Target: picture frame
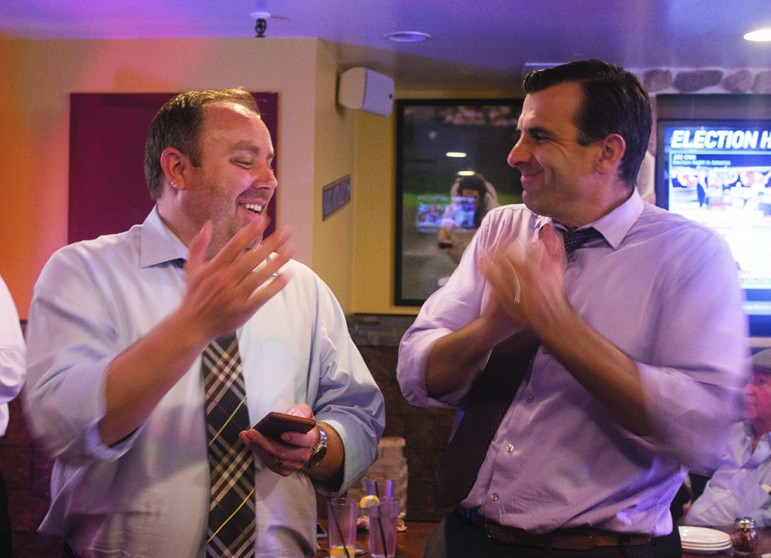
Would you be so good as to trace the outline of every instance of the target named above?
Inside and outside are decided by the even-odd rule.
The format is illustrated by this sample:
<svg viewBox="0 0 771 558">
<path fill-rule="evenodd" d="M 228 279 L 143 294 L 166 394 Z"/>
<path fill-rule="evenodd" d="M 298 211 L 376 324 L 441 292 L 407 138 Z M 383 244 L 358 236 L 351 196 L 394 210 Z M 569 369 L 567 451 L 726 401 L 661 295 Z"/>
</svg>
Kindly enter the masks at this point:
<svg viewBox="0 0 771 558">
<path fill-rule="evenodd" d="M 518 171 L 508 166 L 506 157 L 517 140 L 517 123 L 522 107 L 522 99 L 506 99 L 396 100 L 396 238 L 394 303 L 398 306 L 419 306 L 450 277 L 484 214 L 494 206 L 521 202 L 522 187 Z"/>
</svg>

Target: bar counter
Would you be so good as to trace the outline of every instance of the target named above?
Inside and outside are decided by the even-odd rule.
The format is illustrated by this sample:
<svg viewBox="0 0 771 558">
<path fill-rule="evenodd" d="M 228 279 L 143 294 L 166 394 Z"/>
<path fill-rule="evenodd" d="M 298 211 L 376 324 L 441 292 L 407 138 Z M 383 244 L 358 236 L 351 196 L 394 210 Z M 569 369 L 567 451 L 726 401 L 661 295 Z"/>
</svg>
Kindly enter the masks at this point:
<svg viewBox="0 0 771 558">
<path fill-rule="evenodd" d="M 406 521 L 407 531 L 397 533 L 397 558 L 422 558 L 427 541 L 437 525 L 435 522 L 414 522 Z M 758 552 L 754 554 L 744 554 L 735 552 L 732 548 L 723 551 L 711 553 L 695 553 L 683 552 L 683 558 L 724 558 L 728 557 L 739 558 L 760 558 L 764 555 L 771 555 L 771 528 L 757 528 L 759 547 Z M 357 548 L 367 550 L 367 544 L 368 530 L 359 530 L 357 536 Z M 319 541 L 319 548 L 314 558 L 329 558 L 327 541 L 324 539 Z M 714 528 L 721 531 L 730 533 L 730 529 L 722 528 Z M 326 520 L 319 520 L 326 530 Z M 370 555 L 366 553 L 356 555 L 366 557 Z"/>
<path fill-rule="evenodd" d="M 422 558 L 426 544 L 430 536 L 437 525 L 437 522 L 414 522 L 406 521 L 407 530 L 402 532 L 397 532 L 397 550 L 396 554 L 397 558 Z M 368 541 L 368 530 L 359 530 L 357 534 L 357 548 L 367 551 Z M 319 548 L 315 554 L 315 558 L 329 558 L 327 540 L 322 538 L 319 542 Z M 325 529 L 327 528 L 326 520 L 319 520 Z M 357 556 L 369 557 L 368 551 L 363 554 L 357 554 Z"/>
</svg>

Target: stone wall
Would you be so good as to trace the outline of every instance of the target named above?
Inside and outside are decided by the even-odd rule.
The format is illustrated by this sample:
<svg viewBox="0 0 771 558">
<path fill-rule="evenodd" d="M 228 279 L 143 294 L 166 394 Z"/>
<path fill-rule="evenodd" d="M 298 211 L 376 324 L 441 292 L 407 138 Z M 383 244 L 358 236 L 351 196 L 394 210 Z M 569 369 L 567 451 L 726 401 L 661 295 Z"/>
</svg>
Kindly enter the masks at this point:
<svg viewBox="0 0 771 558">
<path fill-rule="evenodd" d="M 371 315 L 351 315 L 349 319 L 349 326 L 352 337 L 384 395 L 386 408 L 386 425 L 384 436 L 402 437 L 406 441 L 404 450 L 409 472 L 407 519 L 422 521 L 439 520 L 447 510 L 435 506 L 432 494 L 432 474 L 445 449 L 455 415 L 454 411 L 418 408 L 408 404 L 401 394 L 396 378 L 396 368 L 398 344 L 404 332 L 414 320 L 415 316 Z"/>
<path fill-rule="evenodd" d="M 661 68 L 640 70 L 630 69 L 641 81 L 649 94 L 654 95 L 661 93 L 721 93 L 764 94 L 771 93 L 771 69 L 766 68 L 758 69 L 743 68 L 733 69 L 708 68 L 692 69 Z"/>
</svg>

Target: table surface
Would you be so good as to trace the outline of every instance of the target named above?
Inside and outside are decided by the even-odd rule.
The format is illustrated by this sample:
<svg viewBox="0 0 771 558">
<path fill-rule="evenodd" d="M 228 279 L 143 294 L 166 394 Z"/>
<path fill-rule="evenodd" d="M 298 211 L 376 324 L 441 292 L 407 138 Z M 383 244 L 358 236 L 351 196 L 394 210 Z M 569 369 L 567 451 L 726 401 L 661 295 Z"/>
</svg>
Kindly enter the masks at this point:
<svg viewBox="0 0 771 558">
<path fill-rule="evenodd" d="M 426 543 L 438 523 L 432 522 L 414 522 L 406 521 L 407 531 L 397 533 L 397 558 L 422 558 Z M 733 549 L 729 549 L 720 552 L 707 554 L 683 552 L 683 558 L 721 558 L 725 557 L 742 558 L 759 558 L 764 554 L 771 553 L 771 528 L 758 528 L 759 551 L 753 555 L 735 553 Z M 357 548 L 366 550 L 368 531 L 360 530 L 357 535 Z M 319 540 L 319 547 L 314 558 L 325 558 L 329 556 L 326 540 Z M 722 528 L 716 528 L 721 531 L 729 532 L 729 530 Z M 369 556 L 366 552 L 358 556 Z M 322 520 L 321 522 L 326 528 L 326 522 Z"/>
<path fill-rule="evenodd" d="M 705 553 L 696 553 L 683 551 L 683 558 L 705 558 L 709 557 L 720 558 L 724 557 L 743 558 L 759 558 L 763 555 L 771 553 L 771 528 L 757 528 L 758 540 L 758 551 L 753 554 L 739 553 L 730 548 L 720 552 L 704 554 Z M 716 527 L 713 529 L 731 534 L 731 529 L 720 527 Z"/>
<path fill-rule="evenodd" d="M 406 521 L 407 531 L 397 532 L 397 550 L 396 555 L 400 558 L 422 558 L 427 541 L 438 523 L 432 522 L 414 522 Z M 357 534 L 357 548 L 366 550 L 367 546 L 368 530 L 359 530 Z M 329 556 L 326 538 L 319 541 L 319 549 L 316 553 L 315 558 L 325 558 Z M 320 523 L 326 528 L 326 521 L 320 519 Z M 369 556 L 368 552 L 358 556 Z"/>
</svg>

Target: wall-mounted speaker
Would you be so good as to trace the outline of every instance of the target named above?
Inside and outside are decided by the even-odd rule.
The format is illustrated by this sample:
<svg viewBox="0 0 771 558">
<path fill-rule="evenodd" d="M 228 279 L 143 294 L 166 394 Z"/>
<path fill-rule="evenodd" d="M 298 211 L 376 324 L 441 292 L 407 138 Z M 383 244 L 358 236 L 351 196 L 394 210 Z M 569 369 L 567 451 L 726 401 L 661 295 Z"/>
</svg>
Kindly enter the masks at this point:
<svg viewBox="0 0 771 558">
<path fill-rule="evenodd" d="M 392 78 L 363 67 L 354 67 L 342 73 L 340 77 L 338 91 L 338 102 L 345 107 L 368 112 L 384 116 L 388 116 L 392 112 L 394 92 L 394 82 Z"/>
</svg>

